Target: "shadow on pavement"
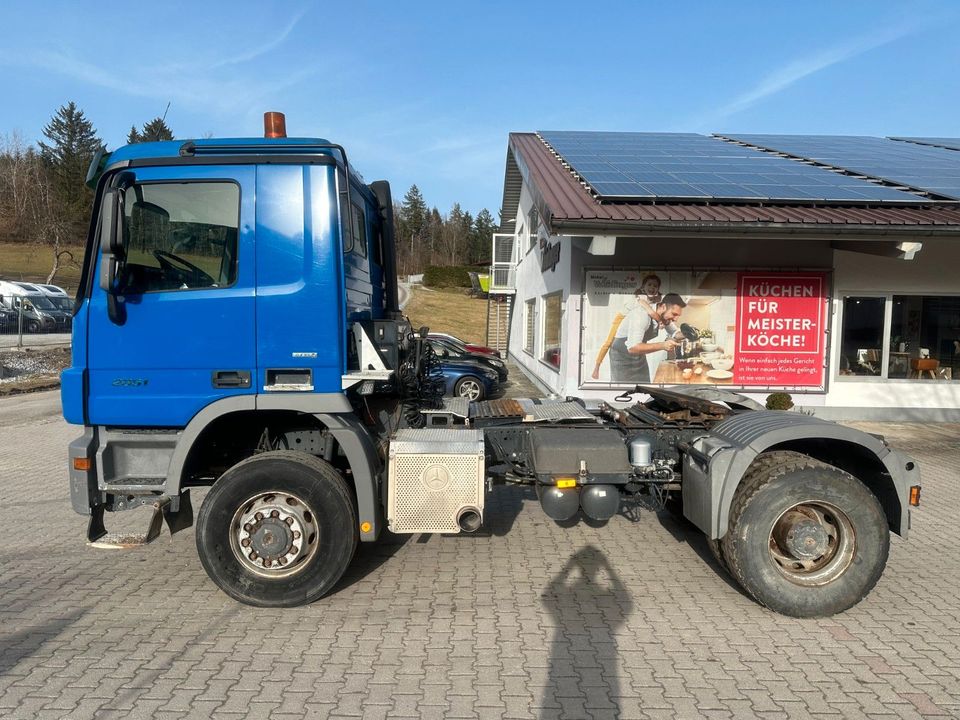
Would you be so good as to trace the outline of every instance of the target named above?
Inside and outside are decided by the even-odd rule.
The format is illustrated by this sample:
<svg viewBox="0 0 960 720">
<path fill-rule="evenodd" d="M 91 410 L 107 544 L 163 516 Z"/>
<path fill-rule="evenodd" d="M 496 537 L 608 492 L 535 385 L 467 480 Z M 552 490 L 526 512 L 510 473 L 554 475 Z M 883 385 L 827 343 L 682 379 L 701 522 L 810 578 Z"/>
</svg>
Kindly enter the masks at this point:
<svg viewBox="0 0 960 720">
<path fill-rule="evenodd" d="M 400 535 L 384 530 L 376 542 L 370 543 L 359 543 L 355 556 L 342 577 L 331 592 L 328 597 L 335 595 L 374 572 L 393 557 L 410 539 L 412 535 Z"/>
<path fill-rule="evenodd" d="M 677 542 L 685 542 L 695 551 L 702 561 L 713 569 L 719 577 L 729 586 L 745 597 L 752 599 L 743 589 L 715 559 L 708 546 L 706 535 L 686 519 L 669 511 L 661 511 L 654 514 L 662 527 L 670 533 Z"/>
<path fill-rule="evenodd" d="M 618 717 L 620 713 L 618 698 L 622 695 L 617 668 L 618 655 L 616 633 L 625 623 L 633 607 L 632 598 L 602 551 L 591 545 L 577 551 L 543 591 L 541 599 L 551 618 L 554 634 L 551 640 L 548 676 L 542 699 L 539 717 L 554 720 L 564 717 Z"/>
<path fill-rule="evenodd" d="M 58 636 L 84 615 L 86 611 L 81 609 L 76 609 L 62 616 L 51 619 L 41 624 L 32 626 L 15 632 L 11 635 L 0 635 L 0 678 L 15 667 L 23 660 L 35 654 L 42 646 L 46 642 Z"/>
</svg>

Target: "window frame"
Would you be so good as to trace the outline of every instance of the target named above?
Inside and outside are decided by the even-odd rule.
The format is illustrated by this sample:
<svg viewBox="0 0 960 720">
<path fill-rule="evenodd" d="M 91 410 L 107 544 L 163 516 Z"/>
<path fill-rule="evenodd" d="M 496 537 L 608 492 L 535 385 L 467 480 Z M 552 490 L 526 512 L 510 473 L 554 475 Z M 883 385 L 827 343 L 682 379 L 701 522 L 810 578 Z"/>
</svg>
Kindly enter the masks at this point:
<svg viewBox="0 0 960 720">
<path fill-rule="evenodd" d="M 881 372 L 878 376 L 858 375 L 840 375 L 840 344 L 831 348 L 836 359 L 831 361 L 833 379 L 845 383 L 855 382 L 878 383 L 960 383 L 960 377 L 954 377 L 948 380 L 931 378 L 889 377 L 889 366 L 891 350 L 890 345 L 892 334 L 893 298 L 906 296 L 923 298 L 932 297 L 960 297 L 960 293 L 936 292 L 882 291 L 853 290 L 849 291 L 839 291 L 836 297 L 838 321 L 837 326 L 839 330 L 836 336 L 841 345 L 845 320 L 844 303 L 846 298 L 858 297 L 869 298 L 883 298 L 884 306 L 882 336 Z"/>
<path fill-rule="evenodd" d="M 365 204 L 359 204 L 351 199 L 350 227 L 351 239 L 351 245 L 348 252 L 353 253 L 364 258 L 368 258 L 368 227 Z M 359 220 L 359 226 L 357 226 L 356 220 Z"/>
<path fill-rule="evenodd" d="M 229 284 L 182 288 L 168 288 L 148 290 L 134 290 L 124 287 L 124 292 L 135 296 L 162 293 L 173 293 L 222 290 L 235 287 L 239 281 L 240 273 L 240 252 L 241 218 L 243 203 L 243 189 L 241 183 L 232 178 L 200 178 L 196 179 L 166 179 L 150 180 L 142 182 L 136 181 L 123 189 L 124 194 L 135 186 L 177 185 L 200 184 L 230 184 L 237 188 L 236 221 L 236 244 L 234 256 L 234 266 L 233 280 Z M 125 203 L 124 203 L 124 219 L 126 222 Z M 123 261 L 125 266 L 127 261 L 126 256 Z M 129 235 L 125 240 L 129 241 Z"/>
<path fill-rule="evenodd" d="M 539 362 L 546 367 L 559 374 L 560 370 L 560 365 L 554 365 L 548 362 L 544 358 L 544 354 L 547 350 L 546 337 L 547 306 L 548 300 L 555 297 L 559 298 L 559 305 L 558 309 L 559 315 L 557 328 L 558 340 L 556 348 L 562 351 L 563 345 L 562 345 L 564 333 L 562 324 L 565 310 L 563 290 L 559 290 L 545 294 L 540 297 L 544 310 L 540 313 L 538 334 L 540 342 L 540 352 L 536 356 Z M 561 364 L 563 359 L 561 354 Z"/>
<path fill-rule="evenodd" d="M 536 357 L 537 321 L 537 298 L 532 298 L 525 301 L 524 336 L 523 346 L 522 348 L 524 352 L 532 357 Z M 527 348 L 527 335 L 529 333 L 530 344 Z"/>
</svg>

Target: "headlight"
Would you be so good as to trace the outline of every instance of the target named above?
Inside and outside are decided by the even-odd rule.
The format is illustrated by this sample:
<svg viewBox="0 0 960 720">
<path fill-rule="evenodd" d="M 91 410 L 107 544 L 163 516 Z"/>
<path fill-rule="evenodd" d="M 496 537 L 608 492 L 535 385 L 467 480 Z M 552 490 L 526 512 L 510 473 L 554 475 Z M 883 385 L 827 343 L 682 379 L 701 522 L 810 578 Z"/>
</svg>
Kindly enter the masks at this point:
<svg viewBox="0 0 960 720">
<path fill-rule="evenodd" d="M 498 373 L 495 371 L 488 369 L 484 369 L 483 373 L 486 377 L 492 380 L 492 379 L 496 379 L 498 377 Z"/>
</svg>

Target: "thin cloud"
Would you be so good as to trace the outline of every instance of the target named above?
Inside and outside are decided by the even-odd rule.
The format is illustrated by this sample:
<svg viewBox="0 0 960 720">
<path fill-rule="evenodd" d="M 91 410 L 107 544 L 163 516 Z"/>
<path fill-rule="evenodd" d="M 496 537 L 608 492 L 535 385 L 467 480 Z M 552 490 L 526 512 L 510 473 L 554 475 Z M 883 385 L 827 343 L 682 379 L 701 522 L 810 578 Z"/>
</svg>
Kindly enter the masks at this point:
<svg viewBox="0 0 960 720">
<path fill-rule="evenodd" d="M 304 7 L 296 14 L 276 37 L 265 44 L 241 54 L 221 60 L 208 66 L 210 70 L 248 62 L 264 55 L 281 46 L 301 21 L 310 8 L 309 5 Z"/>
<path fill-rule="evenodd" d="M 63 53 L 38 51 L 14 56 L 0 51 L 0 65 L 30 67 L 47 71 L 91 85 L 111 90 L 129 96 L 173 101 L 175 106 L 212 109 L 225 113 L 246 109 L 264 102 L 320 73 L 324 68 L 319 64 L 307 65 L 278 79 L 265 80 L 252 80 L 246 77 L 221 79 L 207 78 L 198 73 L 182 73 L 170 67 L 145 67 L 131 73 L 120 73 Z"/>
<path fill-rule="evenodd" d="M 705 118 L 701 117 L 698 124 L 712 123 L 741 112 L 772 96 L 782 92 L 799 81 L 805 78 L 870 51 L 916 33 L 925 28 L 927 23 L 908 24 L 900 27 L 887 29 L 857 38 L 819 51 L 791 62 L 769 74 L 753 87 L 737 96 Z"/>
</svg>

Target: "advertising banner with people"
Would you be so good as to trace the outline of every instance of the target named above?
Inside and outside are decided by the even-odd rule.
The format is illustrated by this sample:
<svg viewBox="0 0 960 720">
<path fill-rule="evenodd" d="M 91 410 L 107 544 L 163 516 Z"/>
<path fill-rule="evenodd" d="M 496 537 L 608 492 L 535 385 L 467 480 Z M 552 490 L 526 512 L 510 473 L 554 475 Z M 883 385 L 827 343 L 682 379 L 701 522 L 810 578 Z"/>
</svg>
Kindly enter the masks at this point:
<svg viewBox="0 0 960 720">
<path fill-rule="evenodd" d="M 771 389 L 824 389 L 829 275 L 820 271 L 811 272 L 628 270 L 586 270 L 582 307 L 581 386 L 628 388 L 638 384 L 699 384 Z"/>
</svg>

